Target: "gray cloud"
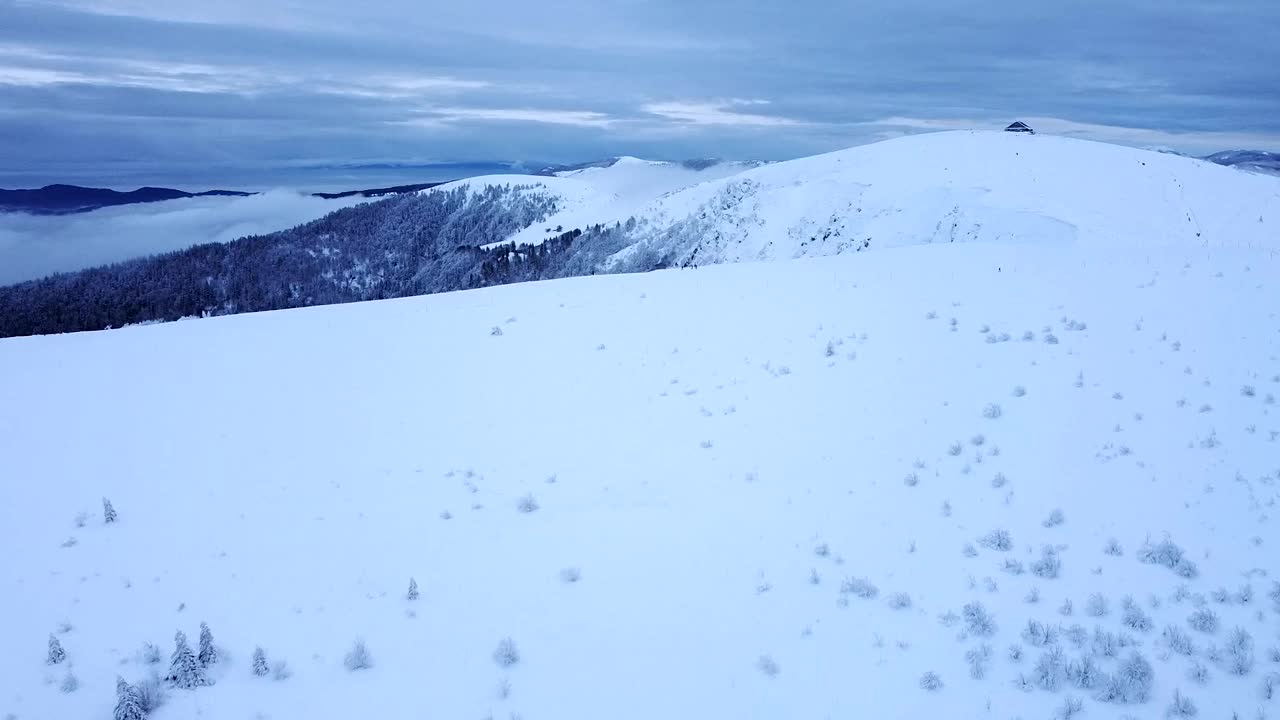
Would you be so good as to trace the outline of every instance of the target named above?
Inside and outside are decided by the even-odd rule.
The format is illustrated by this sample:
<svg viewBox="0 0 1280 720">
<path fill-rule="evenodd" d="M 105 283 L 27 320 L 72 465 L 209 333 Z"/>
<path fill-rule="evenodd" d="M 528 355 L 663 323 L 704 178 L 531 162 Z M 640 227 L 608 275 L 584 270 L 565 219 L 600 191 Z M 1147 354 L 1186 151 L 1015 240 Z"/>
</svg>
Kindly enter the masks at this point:
<svg viewBox="0 0 1280 720">
<path fill-rule="evenodd" d="M 879 0 L 858 3 L 654 0 L 437 3 L 389 0 L 358 8 L 345 0 L 221 0 L 216 3 L 137 0 L 0 0 L 0 156 L 10 159 L 0 176 L 56 180 L 87 167 L 185 168 L 195 183 L 203 166 L 258 168 L 307 160 L 334 162 L 391 158 L 577 160 L 622 153 L 670 158 L 699 155 L 787 158 L 936 126 L 989 127 L 1019 116 L 1062 120 L 1082 136 L 1208 152 L 1227 139 L 1254 146 L 1280 147 L 1280 48 L 1272 40 L 1280 24 L 1280 4 L 1269 0 L 1158 2 L 1151 0 L 1079 0 L 1070 4 Z"/>
</svg>

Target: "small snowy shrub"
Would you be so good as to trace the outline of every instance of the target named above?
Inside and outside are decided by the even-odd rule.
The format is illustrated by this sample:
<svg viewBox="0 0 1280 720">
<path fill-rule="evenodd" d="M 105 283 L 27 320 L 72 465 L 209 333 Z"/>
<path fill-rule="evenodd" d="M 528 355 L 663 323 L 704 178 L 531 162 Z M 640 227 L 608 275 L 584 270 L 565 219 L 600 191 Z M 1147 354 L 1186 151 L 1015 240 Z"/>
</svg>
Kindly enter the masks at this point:
<svg viewBox="0 0 1280 720">
<path fill-rule="evenodd" d="M 1159 564 L 1171 569 L 1180 576 L 1189 579 L 1194 578 L 1199 574 L 1195 564 L 1185 557 L 1182 549 L 1167 537 L 1153 546 L 1148 540 L 1140 549 L 1138 555 L 1140 561 L 1149 564 Z"/>
<path fill-rule="evenodd" d="M 1131 629 L 1142 632 L 1146 632 L 1152 629 L 1153 622 L 1150 616 L 1130 597 L 1125 597 L 1123 604 L 1122 624 Z"/>
<path fill-rule="evenodd" d="M 919 685 L 921 689 L 932 692 L 940 690 L 943 684 L 937 673 L 931 671 L 923 673 L 919 681 Z"/>
<path fill-rule="evenodd" d="M 873 599 L 878 595 L 879 591 L 877 587 L 866 578 L 846 578 L 843 582 L 840 590 L 842 594 L 852 594 L 863 599 Z"/>
<path fill-rule="evenodd" d="M 1047 344 L 1055 345 L 1059 343 L 1059 341 L 1057 337 L 1051 333 L 1044 335 L 1043 341 Z"/>
<path fill-rule="evenodd" d="M 1086 629 L 1080 624 L 1073 624 L 1063 632 L 1064 635 L 1073 646 L 1078 649 L 1082 649 L 1089 641 L 1089 635 Z"/>
<path fill-rule="evenodd" d="M 956 443 L 949 446 L 948 450 L 948 454 L 952 456 L 959 456 L 963 449 L 961 443 Z"/>
<path fill-rule="evenodd" d="M 991 403 L 984 407 L 983 412 L 983 417 L 987 419 L 999 419 L 1002 415 L 1002 409 L 999 404 Z"/>
<path fill-rule="evenodd" d="M 1117 657 L 1122 644 L 1115 634 L 1104 630 L 1100 627 L 1095 627 L 1092 643 L 1092 649 L 1095 655 L 1105 658 L 1112 658 Z"/>
<path fill-rule="evenodd" d="M 269 668 L 263 648 L 259 646 L 255 648 L 252 657 L 252 662 L 251 666 L 253 675 L 259 677 L 265 677 L 269 672 Z"/>
<path fill-rule="evenodd" d="M 151 665 L 159 664 L 162 658 L 160 648 L 152 643 L 145 643 L 139 654 L 140 659 L 144 664 Z"/>
<path fill-rule="evenodd" d="M 984 643 L 975 648 L 970 650 L 965 655 L 966 661 L 970 667 L 970 674 L 973 679 L 981 680 L 985 677 L 992 653 L 991 647 Z"/>
<path fill-rule="evenodd" d="M 409 581 L 408 590 L 405 598 L 410 601 L 416 601 L 420 595 L 418 585 L 412 576 Z"/>
<path fill-rule="evenodd" d="M 1170 705 L 1166 710 L 1165 714 L 1166 718 L 1194 718 L 1198 713 L 1197 708 L 1191 700 L 1185 696 L 1181 694 L 1180 690 L 1175 689 L 1174 697 Z"/>
<path fill-rule="evenodd" d="M 1078 659 L 1068 662 L 1065 672 L 1068 679 L 1076 688 L 1084 690 L 1092 690 L 1101 686 L 1105 679 L 1105 674 L 1091 655 L 1084 655 Z"/>
<path fill-rule="evenodd" d="M 286 680 L 292 677 L 292 671 L 289 667 L 286 661 L 277 661 L 272 664 L 271 672 L 272 680 L 278 682 Z"/>
<path fill-rule="evenodd" d="M 79 682 L 77 676 L 69 670 L 64 677 L 60 685 L 60 691 L 64 693 L 74 693 L 79 687 Z"/>
<path fill-rule="evenodd" d="M 538 510 L 539 506 L 536 500 L 531 493 L 520 498 L 517 503 L 517 508 L 520 513 L 531 513 Z"/>
<path fill-rule="evenodd" d="M 978 553 L 975 547 L 970 543 L 965 543 L 962 549 L 962 554 L 966 557 L 971 558 L 976 557 Z"/>
<path fill-rule="evenodd" d="M 768 655 L 762 655 L 757 659 L 756 667 L 764 674 L 769 677 L 776 677 L 780 671 L 778 664 Z"/>
<path fill-rule="evenodd" d="M 1171 651 L 1184 656 L 1191 656 L 1195 654 L 1195 646 L 1190 636 L 1179 627 L 1172 625 L 1167 625 L 1163 631 L 1162 636 L 1165 644 Z"/>
<path fill-rule="evenodd" d="M 150 715 L 164 705 L 168 698 L 168 692 L 164 683 L 157 674 L 153 673 L 133 687 L 137 694 L 139 705 L 146 715 Z"/>
<path fill-rule="evenodd" d="M 1064 652 L 1059 647 L 1052 647 L 1039 657 L 1033 670 L 1033 680 L 1040 689 L 1050 692 L 1056 692 L 1060 687 L 1065 675 L 1066 665 Z"/>
<path fill-rule="evenodd" d="M 351 650 L 344 656 L 344 667 L 350 672 L 369 669 L 373 666 L 373 660 L 365 642 L 363 639 L 357 639 L 354 643 Z"/>
<path fill-rule="evenodd" d="M 1028 620 L 1027 626 L 1023 630 L 1021 636 L 1024 641 L 1033 647 L 1043 647 L 1056 644 L 1058 640 L 1058 629 L 1035 620 Z"/>
<path fill-rule="evenodd" d="M 1188 669 L 1187 678 L 1200 685 L 1206 685 L 1209 679 L 1208 669 L 1201 663 L 1197 661 L 1192 663 L 1191 667 Z"/>
<path fill-rule="evenodd" d="M 1009 660 L 1014 663 L 1020 663 L 1023 658 L 1023 647 L 1019 644 L 1011 644 L 1008 649 L 1007 654 Z"/>
<path fill-rule="evenodd" d="M 1060 509 L 1054 509 L 1046 519 L 1042 523 L 1043 527 L 1048 528 L 1055 527 L 1064 523 L 1065 519 L 1064 512 Z"/>
<path fill-rule="evenodd" d="M 493 653 L 493 659 L 500 667 L 507 668 L 516 665 L 520 659 L 520 655 L 513 639 L 509 637 L 503 639 Z"/>
<path fill-rule="evenodd" d="M 1256 389 L 1251 385 L 1244 385 L 1241 389 L 1241 394 L 1246 397 L 1254 397 L 1256 394 Z"/>
<path fill-rule="evenodd" d="M 1123 548 L 1115 538 L 1110 538 L 1103 550 L 1105 554 L 1113 556 L 1123 556 Z"/>
<path fill-rule="evenodd" d="M 919 479 L 917 474 L 913 472 L 908 474 L 904 477 L 904 484 L 908 487 L 914 487 L 919 484 Z"/>
<path fill-rule="evenodd" d="M 1132 652 L 1103 685 L 1097 696 L 1099 701 L 1126 704 L 1138 704 L 1147 702 L 1150 698 L 1154 674 L 1152 667 L 1145 657 L 1136 652 Z"/>
<path fill-rule="evenodd" d="M 1263 700 L 1269 701 L 1276 697 L 1280 692 L 1280 674 L 1275 673 L 1271 673 L 1263 678 L 1261 689 L 1261 695 Z"/>
<path fill-rule="evenodd" d="M 965 605 L 962 610 L 962 616 L 969 634 L 978 637 L 990 637 L 995 634 L 997 627 L 993 617 L 980 602 L 973 602 Z"/>
<path fill-rule="evenodd" d="M 1074 720 L 1075 716 L 1083 711 L 1083 699 L 1069 696 L 1065 698 L 1063 705 L 1058 710 L 1055 720 Z"/>
<path fill-rule="evenodd" d="M 1038 588 L 1033 586 L 1028 592 L 1024 598 L 1024 602 L 1031 604 L 1037 604 L 1040 600 L 1040 593 Z"/>
<path fill-rule="evenodd" d="M 83 528 L 87 525 L 89 514 L 83 511 L 78 513 L 74 517 L 74 526 L 77 528 Z"/>
<path fill-rule="evenodd" d="M 1207 608 L 1202 608 L 1193 612 L 1188 618 L 1188 624 L 1193 629 L 1207 634 L 1211 634 L 1216 632 L 1219 626 L 1219 619 L 1216 613 Z"/>
<path fill-rule="evenodd" d="M 492 336 L 502 336 L 503 332 L 500 326 L 492 326 L 490 334 Z"/>
<path fill-rule="evenodd" d="M 825 557 L 829 556 L 830 552 L 829 547 L 827 543 L 821 543 L 814 547 L 814 555 L 821 557 Z"/>
<path fill-rule="evenodd" d="M 1011 549 L 1013 545 L 1011 537 L 1008 531 L 1001 529 L 991 531 L 978 540 L 979 545 L 990 550 L 1007 551 Z"/>
<path fill-rule="evenodd" d="M 105 498 L 102 499 L 103 507 L 103 516 L 105 524 L 110 524 L 116 522 L 117 518 L 117 513 L 109 499 Z"/>
<path fill-rule="evenodd" d="M 1002 566 L 1003 571 L 1012 575 L 1022 575 L 1025 571 L 1022 562 L 1011 558 L 1006 558 Z"/>
<path fill-rule="evenodd" d="M 1084 611 L 1095 618 L 1105 618 L 1107 611 L 1107 596 L 1099 592 L 1089 595 L 1089 602 L 1084 607 Z"/>
<path fill-rule="evenodd" d="M 575 567 L 571 567 L 560 570 L 560 577 L 561 581 L 568 584 L 577 583 L 581 578 L 581 573 L 579 569 Z"/>
<path fill-rule="evenodd" d="M 1051 546 L 1043 546 L 1041 558 L 1032 564 L 1031 569 L 1033 573 L 1039 577 L 1049 579 L 1053 579 L 1058 577 L 1061 567 L 1061 562 L 1056 549 Z"/>
<path fill-rule="evenodd" d="M 1228 671 L 1237 676 L 1247 676 L 1252 670 L 1255 664 L 1253 639 L 1250 634 L 1242 628 L 1235 628 L 1229 636 L 1225 652 Z"/>
<path fill-rule="evenodd" d="M 1003 486 L 1007 484 L 1007 477 L 1002 473 L 996 473 L 991 482 L 991 486 L 996 489 L 1002 488 Z"/>
<path fill-rule="evenodd" d="M 1072 602 L 1068 597 L 1059 608 L 1059 613 L 1064 616 L 1072 616 L 1074 609 Z"/>
<path fill-rule="evenodd" d="M 887 603 L 890 608 L 895 610 L 908 609 L 912 607 L 912 600 L 909 594 L 903 592 L 899 592 L 888 595 Z"/>
<path fill-rule="evenodd" d="M 1012 393 L 1014 397 L 1024 397 L 1027 391 L 1026 391 L 1025 387 L 1019 385 L 1014 388 Z"/>
</svg>

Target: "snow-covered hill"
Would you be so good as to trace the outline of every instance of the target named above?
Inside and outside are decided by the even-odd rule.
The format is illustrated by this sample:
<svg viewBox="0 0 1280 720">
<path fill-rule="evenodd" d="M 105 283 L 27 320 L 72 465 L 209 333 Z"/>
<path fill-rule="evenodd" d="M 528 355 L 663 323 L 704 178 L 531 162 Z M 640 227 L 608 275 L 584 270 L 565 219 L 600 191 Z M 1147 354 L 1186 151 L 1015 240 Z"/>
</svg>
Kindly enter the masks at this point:
<svg viewBox="0 0 1280 720">
<path fill-rule="evenodd" d="M 985 243 L 902 248 L 851 256 L 531 283 L 426 297 L 246 315 L 105 332 L 0 340 L 0 638 L 0 712 L 21 719 L 110 718 L 119 674 L 132 683 L 167 671 L 175 630 L 194 638 L 206 621 L 221 652 L 210 687 L 173 691 L 152 720 L 351 717 L 546 718 L 1052 718 L 1080 703 L 1084 718 L 1162 718 L 1176 696 L 1188 698 L 1205 717 L 1268 717 L 1280 713 L 1280 601 L 1276 504 L 1280 489 L 1280 264 L 1269 249 L 1175 246 L 1153 249 L 1137 245 L 1086 250 L 1067 243 Z M 292 671 L 284 680 L 252 674 L 254 647 Z M 358 638 L 366 641 L 373 667 L 348 671 L 344 659 Z M 46 665 L 51 633 L 67 657 Z M 118 520 L 103 524 L 101 497 L 111 499 Z M 494 652 L 511 637 L 519 658 Z"/>
<path fill-rule="evenodd" d="M 637 248 L 672 257 L 681 264 L 811 256 L 924 243 L 980 241 L 1106 245 L 1274 246 L 1280 215 L 1280 181 L 1231 171 L 1207 162 L 1113 145 L 1064 138 L 996 132 L 948 132 L 907 137 L 820 156 L 766 166 L 664 197 L 637 214 L 646 227 Z"/>
<path fill-rule="evenodd" d="M 549 170 L 547 176 L 482 176 L 440 186 L 444 192 L 461 186 L 476 188 L 490 186 L 528 187 L 530 192 L 545 192 L 557 197 L 560 209 L 543 222 L 530 226 L 499 243 L 538 244 L 565 231 L 626 218 L 642 211 L 646 205 L 664 196 L 699 184 L 733 176 L 751 168 L 759 167 L 760 163 L 732 161 L 699 164 L 652 161 L 629 157 L 618 157 L 605 162 L 565 170 Z"/>
</svg>

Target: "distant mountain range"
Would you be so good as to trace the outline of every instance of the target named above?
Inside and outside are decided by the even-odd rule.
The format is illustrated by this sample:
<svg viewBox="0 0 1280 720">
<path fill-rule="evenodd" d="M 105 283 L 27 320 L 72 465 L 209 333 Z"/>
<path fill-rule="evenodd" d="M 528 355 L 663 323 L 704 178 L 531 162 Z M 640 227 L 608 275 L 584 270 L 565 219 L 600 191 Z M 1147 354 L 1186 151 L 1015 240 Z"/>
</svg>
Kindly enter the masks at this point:
<svg viewBox="0 0 1280 720">
<path fill-rule="evenodd" d="M 247 197 L 258 193 L 226 190 L 212 190 L 200 192 L 189 192 L 170 188 L 144 187 L 128 192 L 63 184 L 56 184 L 37 189 L 0 190 L 0 212 L 17 212 L 39 215 L 60 215 L 82 213 L 109 207 L 199 197 L 221 196 L 226 197 Z M 312 193 L 313 196 L 325 199 L 337 199 L 357 196 L 376 198 L 428 189 L 443 183 L 437 182 L 415 184 L 329 193 Z"/>
<path fill-rule="evenodd" d="M 1280 175 L 1280 153 L 1274 152 L 1246 150 L 1232 150 L 1215 153 L 1203 159 L 1222 165 L 1257 172 Z"/>
</svg>

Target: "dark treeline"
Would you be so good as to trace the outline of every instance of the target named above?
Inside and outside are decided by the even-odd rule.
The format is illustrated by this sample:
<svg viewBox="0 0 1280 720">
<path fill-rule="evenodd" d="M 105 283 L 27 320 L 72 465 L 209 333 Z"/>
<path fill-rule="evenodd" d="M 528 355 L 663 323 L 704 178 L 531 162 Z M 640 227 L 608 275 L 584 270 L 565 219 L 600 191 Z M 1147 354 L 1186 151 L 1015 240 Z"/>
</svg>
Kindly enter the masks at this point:
<svg viewBox="0 0 1280 720">
<path fill-rule="evenodd" d="M 535 187 L 491 186 L 471 193 L 465 189 L 401 196 L 339 210 L 324 218 L 278 233 L 192 247 L 186 250 L 26 282 L 0 289 L 0 337 L 93 330 L 147 322 L 409 296 L 524 281 L 594 274 L 608 257 L 625 247 L 635 222 L 575 229 L 551 236 L 539 245 L 485 247 L 542 220 L 557 210 L 555 198 Z M 612 270 L 649 270 L 664 264 L 648 259 L 633 261 Z"/>
</svg>

